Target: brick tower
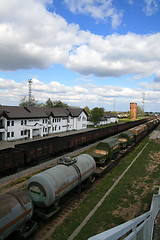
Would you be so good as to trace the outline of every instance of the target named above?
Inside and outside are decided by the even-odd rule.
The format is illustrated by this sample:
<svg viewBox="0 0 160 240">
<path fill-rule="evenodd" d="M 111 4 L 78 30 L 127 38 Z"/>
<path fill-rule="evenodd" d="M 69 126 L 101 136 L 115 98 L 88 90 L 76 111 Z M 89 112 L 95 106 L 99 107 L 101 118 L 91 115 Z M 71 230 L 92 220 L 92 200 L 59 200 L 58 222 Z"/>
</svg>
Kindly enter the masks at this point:
<svg viewBox="0 0 160 240">
<path fill-rule="evenodd" d="M 137 103 L 130 103 L 130 119 L 136 119 L 137 115 Z"/>
</svg>

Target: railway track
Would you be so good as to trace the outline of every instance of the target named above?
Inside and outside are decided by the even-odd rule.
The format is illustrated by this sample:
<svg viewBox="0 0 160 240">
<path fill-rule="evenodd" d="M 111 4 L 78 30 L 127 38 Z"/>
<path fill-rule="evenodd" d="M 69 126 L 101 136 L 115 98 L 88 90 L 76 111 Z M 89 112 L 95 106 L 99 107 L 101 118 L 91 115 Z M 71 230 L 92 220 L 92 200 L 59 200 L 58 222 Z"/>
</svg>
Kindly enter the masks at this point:
<svg viewBox="0 0 160 240">
<path fill-rule="evenodd" d="M 35 166 L 33 166 L 24 170 L 19 171 L 16 173 L 8 176 L 2 177 L 0 179 L 0 193 L 4 192 L 1 189 L 8 185 L 10 185 L 12 181 L 13 182 L 20 181 L 20 179 L 24 179 L 27 178 L 32 175 L 36 173 L 36 172 L 40 172 L 46 169 L 54 166 L 57 165 L 58 160 L 62 157 L 66 157 L 68 156 L 73 157 L 80 154 L 85 151 L 91 147 L 95 146 L 99 141 L 98 141 L 94 143 L 89 145 L 75 150 L 65 154 L 59 157 L 51 158 L 50 159 L 50 160 L 42 162 L 42 163 Z"/>
<path fill-rule="evenodd" d="M 118 164 L 118 162 L 130 152 L 133 148 L 134 147 L 129 147 L 128 150 L 124 151 L 123 154 L 119 154 L 117 160 L 108 165 L 107 168 L 103 169 L 103 173 L 98 171 L 97 172 L 98 177 L 94 183 L 88 188 L 82 191 L 80 195 L 76 192 L 76 188 L 63 197 L 60 203 L 61 209 L 58 213 L 48 220 L 39 222 L 38 230 L 37 231 L 29 240 L 45 240 L 47 239 L 53 234 L 57 227 L 59 227 L 63 222 L 85 199 L 89 193 L 90 192 L 102 181 L 104 177 L 105 178 L 107 174 L 114 166 Z"/>
<path fill-rule="evenodd" d="M 89 190 L 82 192 L 82 194 L 78 198 L 74 191 L 72 191 L 66 194 L 62 199 L 61 203 L 61 207 L 62 211 L 61 210 L 56 214 L 56 218 L 55 216 L 49 219 L 49 221 L 42 221 L 38 222 L 39 228 L 36 234 L 29 239 L 47 239 L 47 237 L 51 235 L 51 234 L 63 221 L 73 210 L 77 208 L 77 207 L 85 198 L 90 190 Z M 147 134 L 147 130 L 145 129 L 144 128 L 143 133 L 144 134 L 139 134 L 136 138 L 137 140 L 133 146 L 130 146 L 126 149 L 121 151 L 117 156 L 117 158 L 115 158 L 109 161 L 105 167 L 97 167 L 95 174 L 97 177 L 101 176 L 107 172 L 118 163 L 121 159 L 122 158 L 127 155 L 135 145 L 136 144 Z M 84 151 L 86 149 L 91 147 L 92 146 L 88 146 L 87 147 L 75 151 L 71 153 L 67 153 L 66 156 L 77 155 Z M 25 184 L 24 180 L 23 182 L 23 175 L 22 177 L 22 181 L 19 186 L 19 188 L 22 183 Z M 54 164 L 56 164 L 56 163 L 59 158 L 55 159 L 57 160 L 54 159 Z M 91 145 L 95 145 L 98 143 L 95 143 Z M 47 168 L 52 166 L 51 165 L 47 167 Z M 99 179 L 96 181 L 100 181 Z M 6 183 L 5 181 L 4 186 Z M 17 185 L 13 186 L 16 187 Z M 34 170 L 33 173 L 35 173 Z M 30 177 L 30 176 L 31 175 L 27 176 Z M 35 166 L 38 167 L 40 166 Z M 11 189 L 6 189 L 9 190 Z"/>
<path fill-rule="evenodd" d="M 87 196 L 89 191 L 91 191 L 93 186 L 91 188 L 82 192 L 81 193 L 80 195 L 74 191 L 71 192 L 64 197 L 61 202 L 61 210 L 54 216 L 48 220 L 40 222 L 39 223 L 39 230 L 28 240 L 44 240 L 50 237 L 57 227 L 61 225 L 66 218 L 75 210 L 86 197 Z"/>
</svg>

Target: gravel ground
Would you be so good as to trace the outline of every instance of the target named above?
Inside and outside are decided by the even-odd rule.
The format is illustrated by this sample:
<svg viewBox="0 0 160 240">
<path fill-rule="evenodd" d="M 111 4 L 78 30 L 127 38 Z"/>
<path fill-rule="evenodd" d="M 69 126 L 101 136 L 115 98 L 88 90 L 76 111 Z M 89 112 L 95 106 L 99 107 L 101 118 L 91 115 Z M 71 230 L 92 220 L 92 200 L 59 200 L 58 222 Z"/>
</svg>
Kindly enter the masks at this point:
<svg viewBox="0 0 160 240">
<path fill-rule="evenodd" d="M 22 171 L 16 173 L 12 175 L 5 177 L 1 179 L 0 180 L 0 187 L 2 187 L 10 183 L 12 182 L 10 181 L 16 181 L 16 180 L 24 178 L 35 173 L 35 172 L 42 171 L 47 168 L 55 166 L 57 164 L 57 160 L 62 157 L 61 155 L 60 157 L 54 158 L 35 166 L 29 168 Z M 72 157 L 76 155 L 78 155 L 85 151 L 86 149 L 91 147 L 97 144 L 98 143 L 94 143 L 90 145 L 74 151 L 68 153 L 64 155 L 63 156 L 68 156 Z M 8 191 L 10 190 L 9 188 Z"/>
</svg>

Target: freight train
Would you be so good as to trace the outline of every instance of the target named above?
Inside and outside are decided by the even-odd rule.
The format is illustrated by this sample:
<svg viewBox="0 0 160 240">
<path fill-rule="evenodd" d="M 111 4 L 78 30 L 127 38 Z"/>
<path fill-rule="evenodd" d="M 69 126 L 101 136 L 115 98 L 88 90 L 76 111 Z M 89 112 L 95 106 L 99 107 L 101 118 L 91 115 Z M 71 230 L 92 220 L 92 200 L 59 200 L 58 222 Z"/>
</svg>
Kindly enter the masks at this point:
<svg viewBox="0 0 160 240">
<path fill-rule="evenodd" d="M 5 175 L 10 174 L 16 172 L 18 168 L 32 166 L 38 164 L 42 159 L 46 159 L 53 156 L 58 156 L 77 148 L 97 141 L 106 138 L 124 131 L 128 129 L 144 123 L 148 123 L 149 119 L 144 119 L 116 125 L 98 129 L 94 129 L 82 132 L 76 132 L 69 135 L 51 137 L 46 139 L 38 140 L 15 145 L 15 148 L 9 148 L 0 150 L 0 174 Z"/>
<path fill-rule="evenodd" d="M 8 236 L 17 230 L 23 238 L 27 238 L 36 228 L 36 223 L 32 219 L 32 214 L 33 212 L 42 218 L 49 218 L 59 210 L 59 202 L 61 198 L 74 188 L 81 189 L 82 185 L 89 182 L 90 183 L 94 182 L 96 176 L 101 174 L 107 170 L 104 168 L 98 167 L 98 165 L 111 163 L 109 167 L 119 160 L 116 156 L 114 156 L 140 141 L 151 130 L 160 122 L 160 119 L 155 119 L 146 123 L 123 132 L 113 137 L 113 136 L 100 142 L 96 147 L 94 152 L 90 155 L 86 154 L 82 154 L 74 158 L 61 158 L 58 163 L 58 165 L 33 176 L 29 179 L 26 191 L 17 190 L 0 195 L 0 240 L 4 240 Z"/>
</svg>

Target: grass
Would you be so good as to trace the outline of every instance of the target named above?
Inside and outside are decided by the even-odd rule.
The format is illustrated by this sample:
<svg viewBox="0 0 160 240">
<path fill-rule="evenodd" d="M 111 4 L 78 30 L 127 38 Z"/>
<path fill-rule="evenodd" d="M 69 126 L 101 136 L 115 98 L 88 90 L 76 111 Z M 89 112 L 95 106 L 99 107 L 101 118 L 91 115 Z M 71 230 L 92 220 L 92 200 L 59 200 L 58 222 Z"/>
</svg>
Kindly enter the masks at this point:
<svg viewBox="0 0 160 240">
<path fill-rule="evenodd" d="M 150 154 L 156 154 L 159 150 L 159 144 L 150 141 L 147 147 L 144 151 L 142 155 L 140 156 L 121 180 L 120 182 L 106 199 L 86 225 L 74 240 L 87 240 L 89 237 L 106 230 L 112 227 L 120 224 L 141 214 L 149 209 L 153 193 L 157 193 L 157 187 L 160 183 L 159 178 L 160 163 L 157 162 L 157 166 L 154 170 L 154 174 L 152 174 L 152 171 L 148 171 L 152 164 L 152 159 L 148 158 Z M 121 162 L 108 174 L 101 180 L 97 183 L 96 182 L 96 187 L 91 188 L 86 198 L 80 205 L 64 222 L 53 234 L 50 239 L 59 240 L 67 240 L 71 233 L 76 229 L 86 216 L 93 208 L 106 192 L 110 188 L 114 182 L 121 174 L 131 162 L 140 150 L 141 150 L 148 140 L 149 139 L 145 139 L 141 144 L 136 147 L 132 153 L 131 153 Z"/>
</svg>

